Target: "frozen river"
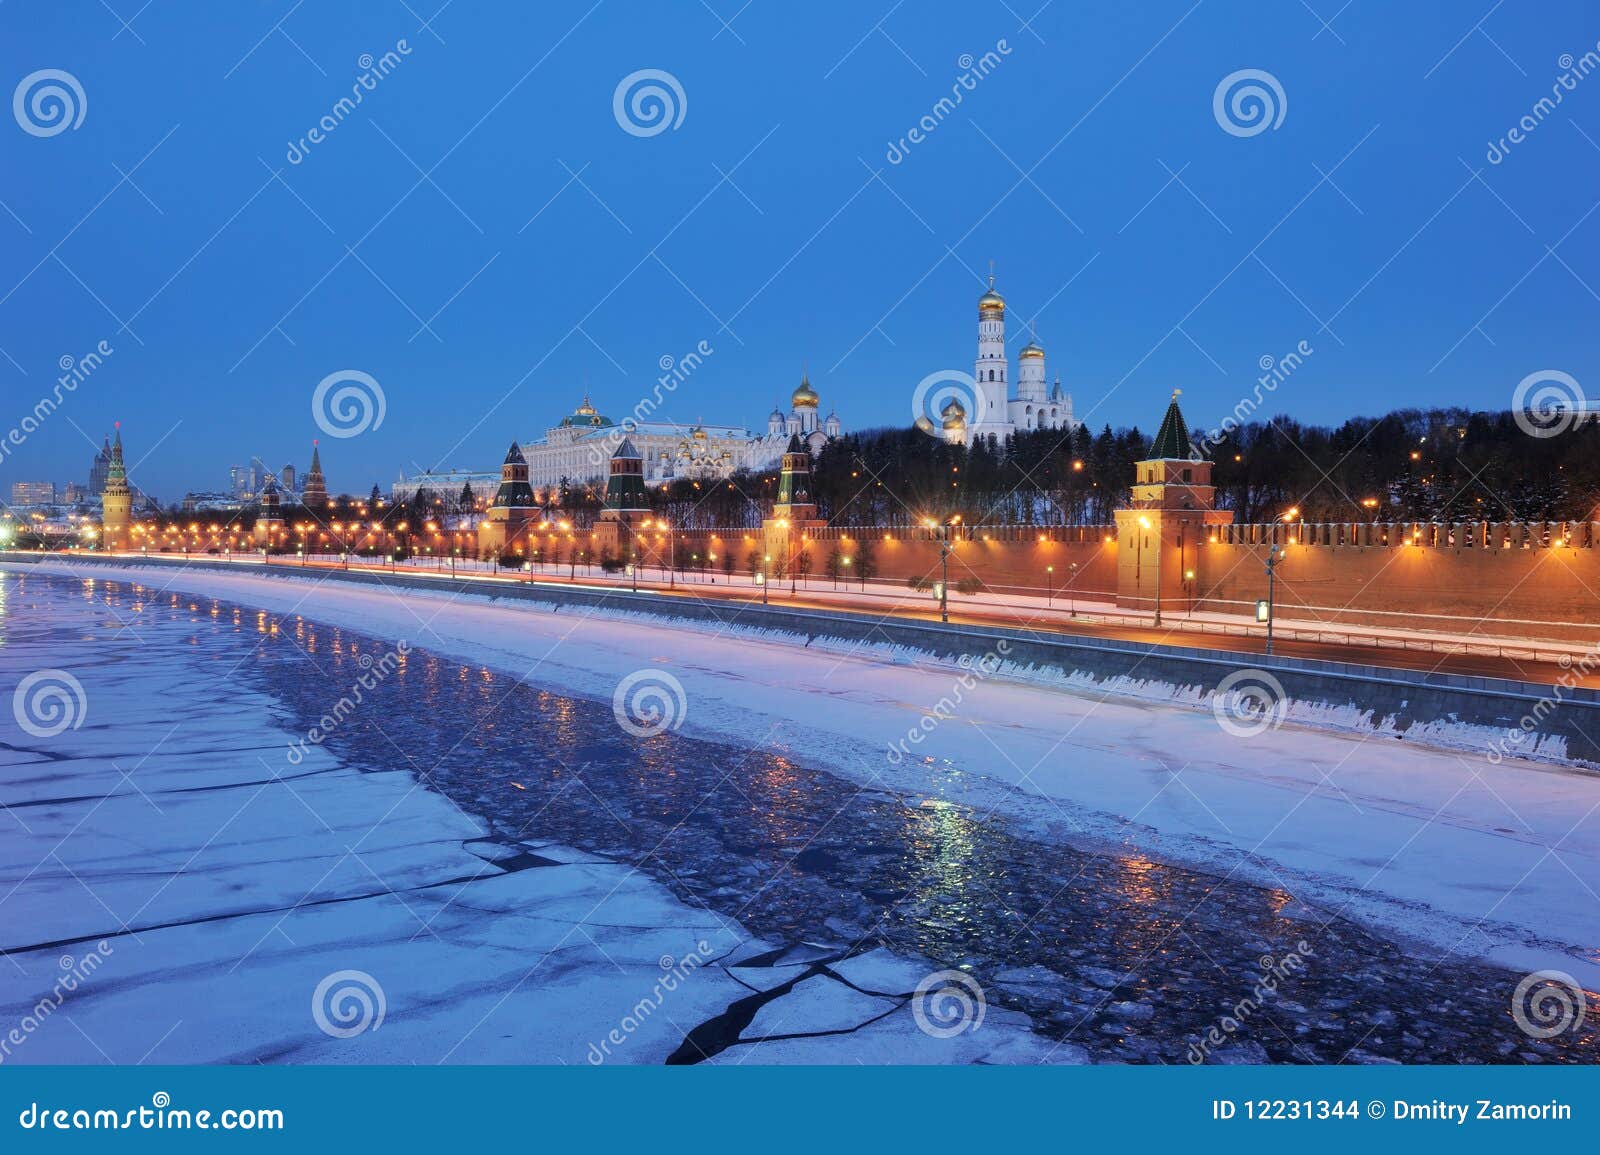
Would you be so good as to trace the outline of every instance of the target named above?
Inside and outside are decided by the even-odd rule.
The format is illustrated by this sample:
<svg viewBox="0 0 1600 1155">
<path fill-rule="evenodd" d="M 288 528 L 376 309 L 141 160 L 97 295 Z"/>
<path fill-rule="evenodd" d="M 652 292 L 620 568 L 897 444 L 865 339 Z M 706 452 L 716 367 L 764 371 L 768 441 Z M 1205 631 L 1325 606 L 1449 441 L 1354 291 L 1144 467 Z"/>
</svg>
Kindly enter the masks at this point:
<svg viewBox="0 0 1600 1155">
<path fill-rule="evenodd" d="M 1533 1040 L 1513 1023 L 1509 1000 L 1521 974 L 1457 958 L 1424 958 L 1277 887 L 1161 863 L 1133 848 L 1089 852 L 1002 812 L 845 778 L 765 743 L 756 721 L 743 745 L 668 731 L 641 735 L 621 724 L 612 706 L 533 673 L 525 680 L 412 645 L 285 613 L 120 581 L 23 574 L 2 579 L 0 689 L 44 669 L 69 673 L 66 728 L 6 726 L 0 778 L 0 1035 L 94 953 L 96 966 L 13 1046 L 5 1061 L 1091 1061 L 1188 1062 L 1198 1051 L 1219 1061 L 1593 1061 L 1592 1033 Z M 335 1013 L 315 1005 L 328 979 L 355 990 Z M 918 999 L 916 985 L 943 970 L 942 993 Z"/>
</svg>

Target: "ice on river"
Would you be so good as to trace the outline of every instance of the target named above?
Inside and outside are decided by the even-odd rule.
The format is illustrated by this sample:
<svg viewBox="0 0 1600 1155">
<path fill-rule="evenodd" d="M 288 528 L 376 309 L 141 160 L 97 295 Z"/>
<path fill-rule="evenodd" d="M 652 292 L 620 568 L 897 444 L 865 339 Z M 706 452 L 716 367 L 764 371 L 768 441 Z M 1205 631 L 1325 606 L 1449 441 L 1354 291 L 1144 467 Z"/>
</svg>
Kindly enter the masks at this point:
<svg viewBox="0 0 1600 1155">
<path fill-rule="evenodd" d="M 701 1059 L 685 1041 L 696 1029 L 718 1061 L 1075 1061 L 1080 1054 L 1035 1035 L 1026 1016 L 998 1010 L 979 1030 L 939 1039 L 917 1028 L 906 979 L 937 969 L 926 960 L 861 956 L 846 974 L 897 976 L 892 989 L 868 994 L 826 974 L 827 949 L 794 973 L 814 976 L 770 992 L 747 1028 L 728 1011 L 755 992 L 746 977 L 785 946 L 754 939 L 733 921 L 687 905 L 635 868 L 557 846 L 490 839 L 487 825 L 420 783 L 407 752 L 395 750 L 389 772 L 358 772 L 313 743 L 294 761 L 281 704 L 226 677 L 238 653 L 208 646 L 206 630 L 180 620 L 138 621 L 91 597 L 46 592 L 38 585 L 3 608 L 0 682 L 8 699 L 26 673 L 66 666 L 84 693 L 67 728 L 53 734 L 29 732 L 6 710 L 0 768 L 0 1063 L 339 1062 L 659 1063 L 672 1056 Z"/>
</svg>

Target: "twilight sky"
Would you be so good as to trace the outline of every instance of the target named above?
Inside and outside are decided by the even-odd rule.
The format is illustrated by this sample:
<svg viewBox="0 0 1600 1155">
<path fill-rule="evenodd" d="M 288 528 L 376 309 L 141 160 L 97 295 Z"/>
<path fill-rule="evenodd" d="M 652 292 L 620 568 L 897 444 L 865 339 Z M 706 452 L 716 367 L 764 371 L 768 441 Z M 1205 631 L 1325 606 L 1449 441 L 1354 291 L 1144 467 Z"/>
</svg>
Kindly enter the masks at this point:
<svg viewBox="0 0 1600 1155">
<path fill-rule="evenodd" d="M 1307 344 L 1313 351 L 1261 409 L 1324 423 L 1412 404 L 1509 408 L 1515 384 L 1534 371 L 1559 368 L 1600 394 L 1600 75 L 1574 78 L 1600 37 L 1595 4 L 1299 2 L 965 3 L 579 0 L 570 6 L 433 0 L 228 4 L 181 0 L 14 0 L 0 8 L 0 76 L 9 92 L 40 69 L 67 72 L 82 92 L 82 123 L 62 129 L 24 91 L 0 126 L 0 430 L 15 430 L 72 359 L 108 343 L 105 361 L 0 459 L 0 497 L 14 480 L 84 481 L 93 445 L 120 416 L 136 483 L 165 500 L 224 486 L 229 463 L 303 464 L 319 435 L 331 490 L 356 491 L 424 467 L 495 468 L 511 437 L 533 438 L 590 392 L 598 409 L 619 416 L 652 391 L 662 363 L 706 343 L 713 351 L 668 398 L 665 416 L 760 425 L 808 365 L 812 383 L 849 428 L 909 423 L 912 390 L 930 372 L 972 367 L 978 298 L 991 259 L 1010 307 L 1013 354 L 1030 318 L 1084 420 L 1154 427 L 1171 388 L 1182 387 L 1192 424 L 1210 426 L 1252 389 L 1261 361 Z M 347 439 L 327 436 L 312 417 L 318 384 L 341 369 L 368 374 L 383 394 L 382 424 Z M 619 81 L 647 68 L 670 74 L 682 91 L 681 120 L 653 135 L 613 110 Z M 1247 68 L 1269 73 L 1284 93 L 1276 128 L 1219 121 L 1212 99 L 1224 77 Z M 1491 164 L 1489 149 L 1529 115 L 1534 126 Z M 364 55 L 395 62 L 362 90 Z M 337 125 L 317 142 L 307 136 L 325 115 Z"/>
</svg>

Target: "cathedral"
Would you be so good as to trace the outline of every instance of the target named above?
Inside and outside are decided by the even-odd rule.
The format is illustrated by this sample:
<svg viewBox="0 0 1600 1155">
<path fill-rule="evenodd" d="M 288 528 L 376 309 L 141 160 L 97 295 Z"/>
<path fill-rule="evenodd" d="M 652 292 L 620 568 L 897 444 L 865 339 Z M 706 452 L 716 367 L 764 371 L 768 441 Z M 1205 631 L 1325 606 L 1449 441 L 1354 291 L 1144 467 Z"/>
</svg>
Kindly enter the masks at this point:
<svg viewBox="0 0 1600 1155">
<path fill-rule="evenodd" d="M 1012 380 L 1005 331 L 1006 300 L 994 287 L 994 275 L 990 273 L 988 289 L 978 301 L 978 345 L 973 377 L 976 384 L 974 402 L 979 412 L 969 413 L 959 401 L 949 401 L 940 413 L 944 438 L 971 445 L 977 437 L 992 437 L 1001 446 L 1011 433 L 1047 429 L 1071 431 L 1077 427 L 1071 395 L 1064 392 L 1058 375 L 1052 387 L 1047 385 L 1045 351 L 1033 333 L 1018 354 L 1016 378 Z"/>
</svg>

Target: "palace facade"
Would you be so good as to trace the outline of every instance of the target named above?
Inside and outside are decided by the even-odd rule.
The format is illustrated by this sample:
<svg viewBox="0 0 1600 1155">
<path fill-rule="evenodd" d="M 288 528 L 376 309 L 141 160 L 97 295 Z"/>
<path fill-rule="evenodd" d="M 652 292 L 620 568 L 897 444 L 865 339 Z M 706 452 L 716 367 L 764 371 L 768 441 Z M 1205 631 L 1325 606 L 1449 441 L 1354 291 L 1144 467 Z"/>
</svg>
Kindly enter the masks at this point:
<svg viewBox="0 0 1600 1155">
<path fill-rule="evenodd" d="M 625 440 L 642 458 L 644 482 L 656 487 L 674 480 L 725 477 L 740 469 L 761 472 L 778 466 L 791 438 L 798 436 L 814 454 L 844 430 L 836 412 L 820 417 L 820 398 L 804 376 L 791 396 L 791 410 L 786 414 L 778 407 L 769 415 L 765 432 L 757 434 L 744 425 L 697 422 L 692 425 L 662 420 L 614 420 L 595 409 L 588 398 L 540 439 L 519 445 L 533 489 L 549 489 L 561 484 L 593 482 L 608 478 L 610 460 Z"/>
</svg>

